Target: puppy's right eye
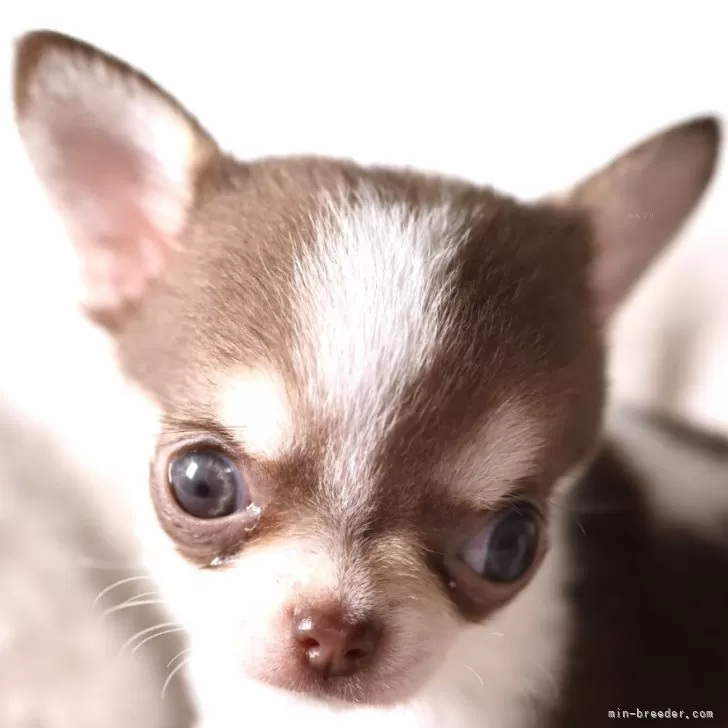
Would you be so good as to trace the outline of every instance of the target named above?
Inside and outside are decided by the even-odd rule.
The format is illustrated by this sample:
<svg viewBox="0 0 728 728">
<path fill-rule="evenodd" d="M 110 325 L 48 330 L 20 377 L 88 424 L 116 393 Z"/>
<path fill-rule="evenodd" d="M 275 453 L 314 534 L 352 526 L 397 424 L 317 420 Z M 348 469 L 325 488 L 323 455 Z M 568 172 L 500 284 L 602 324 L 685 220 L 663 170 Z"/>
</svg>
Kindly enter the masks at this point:
<svg viewBox="0 0 728 728">
<path fill-rule="evenodd" d="M 500 513 L 483 528 L 463 544 L 459 555 L 463 562 L 482 578 L 493 582 L 506 583 L 516 582 L 531 568 L 537 554 L 539 535 L 539 520 L 533 508 L 525 505 L 519 508 L 510 508 Z"/>
<path fill-rule="evenodd" d="M 170 462 L 168 472 L 168 484 L 177 504 L 188 514 L 201 519 L 216 519 L 230 515 L 250 504 L 250 497 L 243 477 L 237 466 L 229 457 L 218 451 L 209 449 L 191 451 L 176 457 Z"/>
</svg>

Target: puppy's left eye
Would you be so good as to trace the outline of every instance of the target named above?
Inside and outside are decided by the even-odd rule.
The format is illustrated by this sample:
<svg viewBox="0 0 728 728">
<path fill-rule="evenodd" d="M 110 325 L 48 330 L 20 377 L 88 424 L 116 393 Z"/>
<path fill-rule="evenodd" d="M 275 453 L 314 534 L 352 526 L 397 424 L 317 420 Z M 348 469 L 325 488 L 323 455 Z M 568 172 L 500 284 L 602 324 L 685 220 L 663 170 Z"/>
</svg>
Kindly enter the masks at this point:
<svg viewBox="0 0 728 728">
<path fill-rule="evenodd" d="M 532 507 L 526 505 L 511 508 L 496 516 L 479 532 L 467 540 L 460 549 L 459 556 L 462 561 L 482 578 L 494 582 L 515 582 L 526 573 L 534 561 L 538 550 L 539 530 L 538 516 Z"/>
</svg>

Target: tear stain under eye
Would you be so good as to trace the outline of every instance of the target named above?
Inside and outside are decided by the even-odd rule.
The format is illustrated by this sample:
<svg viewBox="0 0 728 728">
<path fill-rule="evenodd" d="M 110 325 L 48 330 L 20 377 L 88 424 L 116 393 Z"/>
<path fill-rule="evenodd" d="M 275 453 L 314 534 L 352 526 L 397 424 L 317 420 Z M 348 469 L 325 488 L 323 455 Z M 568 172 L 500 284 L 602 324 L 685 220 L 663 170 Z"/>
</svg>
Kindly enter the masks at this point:
<svg viewBox="0 0 728 728">
<path fill-rule="evenodd" d="M 257 520 L 261 514 L 262 510 L 256 503 L 252 503 L 245 509 L 246 513 L 247 513 L 256 518 L 256 522 L 249 526 L 244 529 L 246 532 L 250 532 L 254 530 L 257 524 Z"/>
<path fill-rule="evenodd" d="M 259 517 L 262 511 L 259 505 L 254 504 L 250 504 L 244 511 L 255 518 L 255 521 L 251 524 L 243 528 L 244 532 L 248 534 L 254 531 L 257 526 Z M 208 564 L 208 568 L 219 568 L 230 564 L 237 560 L 238 556 L 234 555 L 223 556 L 217 555 Z"/>
</svg>

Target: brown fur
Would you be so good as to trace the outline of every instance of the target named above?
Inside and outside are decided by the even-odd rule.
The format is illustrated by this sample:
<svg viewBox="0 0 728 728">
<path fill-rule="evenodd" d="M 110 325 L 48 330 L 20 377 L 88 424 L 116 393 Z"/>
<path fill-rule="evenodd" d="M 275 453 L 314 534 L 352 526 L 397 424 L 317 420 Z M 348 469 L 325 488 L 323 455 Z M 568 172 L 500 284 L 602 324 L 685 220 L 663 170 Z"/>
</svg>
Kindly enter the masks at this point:
<svg viewBox="0 0 728 728">
<path fill-rule="evenodd" d="M 135 316 L 117 331 L 121 359 L 130 376 L 163 406 L 171 429 L 161 438 L 168 449 L 175 436 L 222 426 L 215 419 L 216 372 L 245 367 L 275 367 L 287 373 L 287 390 L 300 404 L 305 386 L 290 356 L 298 335 L 292 323 L 290 281 L 292 260 L 312 242 L 309 222 L 318 192 L 346 189 L 353 196 L 361 184 L 377 188 L 387 197 L 415 208 L 448 197 L 472 220 L 472 232 L 455 264 L 457 285 L 448 304 L 454 324 L 437 357 L 404 394 L 392 433 L 381 446 L 377 509 L 361 527 L 371 535 L 418 526 L 423 547 L 442 553 L 453 529 L 470 511 L 456 506 L 442 484 L 429 481 L 437 457 L 488 418 L 488 412 L 508 396 L 522 396 L 550 433 L 523 487 L 523 495 L 544 503 L 554 479 L 585 457 L 597 431 L 604 390 L 601 367 L 601 342 L 591 314 L 588 286 L 589 230 L 577 215 L 543 206 L 528 207 L 459 181 L 422 177 L 412 173 L 362 169 L 343 162 L 301 159 L 236 166 L 223 159 L 200 180 L 199 199 L 181 243 L 185 253 L 172 261 L 167 274 L 140 303 Z M 201 522 L 165 508 L 165 479 L 151 479 L 163 524 L 181 544 L 194 544 L 195 557 L 202 563 L 285 529 L 318 506 L 319 458 L 338 423 L 317 422 L 315 414 L 302 409 L 294 414 L 300 426 L 298 448 L 285 462 L 252 464 L 247 468 L 256 498 L 268 504 L 255 532 L 245 536 L 245 514 L 230 522 Z M 483 610 L 472 610 L 469 616 L 482 620 Z M 226 442 L 234 442 L 234 433 L 227 433 Z"/>
</svg>

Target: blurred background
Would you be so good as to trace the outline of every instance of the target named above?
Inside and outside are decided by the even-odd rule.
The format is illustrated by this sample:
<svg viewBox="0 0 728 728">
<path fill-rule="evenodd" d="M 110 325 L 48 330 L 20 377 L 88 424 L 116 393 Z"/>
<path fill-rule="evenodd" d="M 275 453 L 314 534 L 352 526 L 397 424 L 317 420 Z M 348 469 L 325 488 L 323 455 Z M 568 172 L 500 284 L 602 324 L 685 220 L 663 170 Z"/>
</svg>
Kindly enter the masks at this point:
<svg viewBox="0 0 728 728">
<path fill-rule="evenodd" d="M 109 410 L 123 422 L 125 401 L 114 389 L 102 341 L 75 313 L 76 276 L 70 245 L 31 172 L 15 132 L 10 101 L 10 67 L 13 38 L 29 29 L 49 28 L 76 35 L 140 67 L 191 109 L 227 149 L 242 157 L 310 152 L 448 172 L 530 199 L 566 187 L 641 138 L 684 118 L 712 111 L 728 121 L 728 61 L 723 2 L 431 2 L 208 2 L 203 3 L 35 1 L 0 8 L 0 549 L 0 727 L 101 728 L 130 725 L 183 727 L 189 719 L 182 692 L 160 700 L 161 685 L 175 664 L 152 647 L 120 661 L 121 646 L 136 632 L 165 620 L 149 613 L 157 604 L 122 610 L 100 623 L 93 602 L 100 590 L 128 574 L 139 576 L 123 490 L 113 487 L 124 471 L 114 434 L 106 426 Z M 657 407 L 728 433 L 728 158 L 724 155 L 714 184 L 702 208 L 624 308 L 612 331 L 611 381 L 614 398 Z M 121 586 L 110 603 L 118 605 L 150 588 Z M 144 611 L 145 628 L 114 618 Z M 75 719 L 64 717 L 64 706 L 74 699 Z M 174 641 L 167 646 L 171 656 L 180 652 Z"/>
</svg>

